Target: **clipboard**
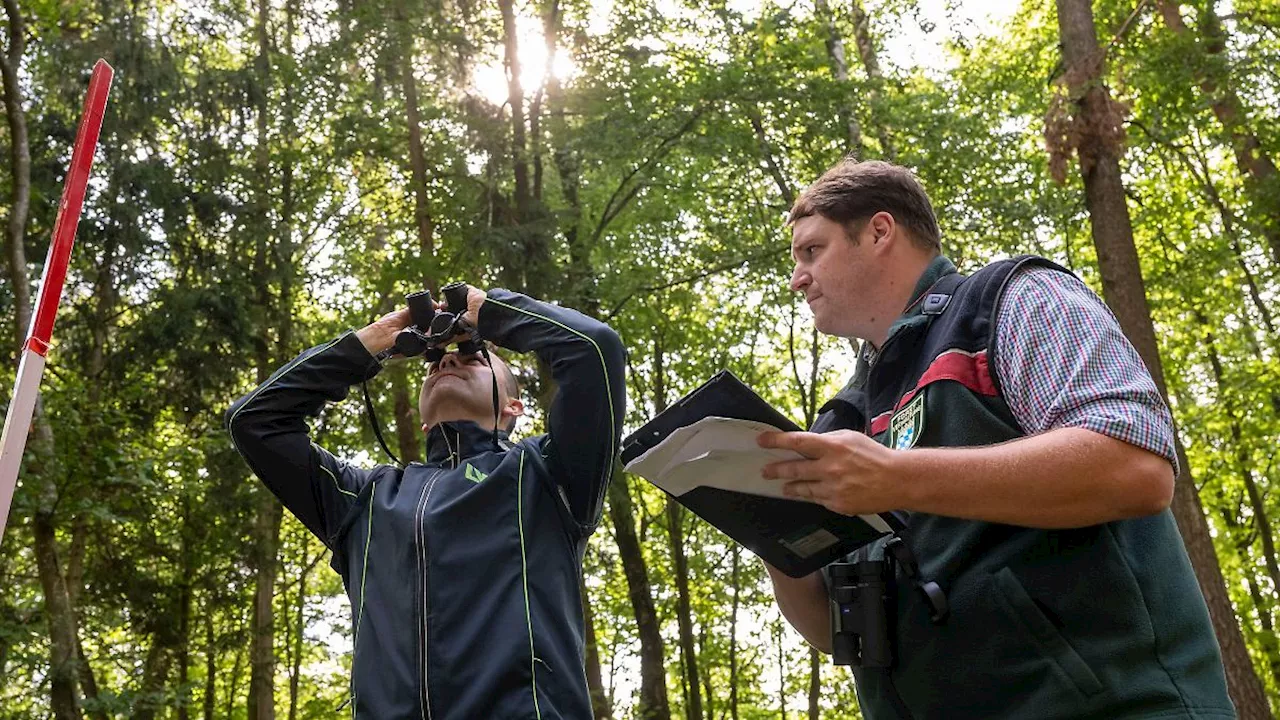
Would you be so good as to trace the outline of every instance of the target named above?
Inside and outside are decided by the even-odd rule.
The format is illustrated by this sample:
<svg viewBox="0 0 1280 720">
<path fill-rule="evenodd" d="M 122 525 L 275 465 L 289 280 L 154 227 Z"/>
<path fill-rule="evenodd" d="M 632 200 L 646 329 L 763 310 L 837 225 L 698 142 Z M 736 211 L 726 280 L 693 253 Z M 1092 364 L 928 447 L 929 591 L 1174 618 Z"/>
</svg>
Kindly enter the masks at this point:
<svg viewBox="0 0 1280 720">
<path fill-rule="evenodd" d="M 893 512 L 862 516 L 846 516 L 807 501 L 730 490 L 722 480 L 717 487 L 691 480 L 689 472 L 677 473 L 670 465 L 664 473 L 649 473 L 658 477 L 644 477 L 698 516 L 790 577 L 802 577 L 818 570 L 866 544 L 903 528 L 903 519 Z M 715 472 L 715 446 L 707 446 L 705 454 L 661 448 L 663 441 L 676 436 L 677 432 L 712 417 L 760 423 L 782 431 L 798 431 L 802 429 L 769 404 L 728 370 L 722 370 L 624 439 L 621 454 L 622 463 L 629 468 L 643 466 L 648 452 L 671 452 L 677 463 L 695 461 L 703 464 L 694 475 Z M 663 483 L 667 476 L 680 476 L 684 482 L 673 492 L 674 483 Z"/>
</svg>

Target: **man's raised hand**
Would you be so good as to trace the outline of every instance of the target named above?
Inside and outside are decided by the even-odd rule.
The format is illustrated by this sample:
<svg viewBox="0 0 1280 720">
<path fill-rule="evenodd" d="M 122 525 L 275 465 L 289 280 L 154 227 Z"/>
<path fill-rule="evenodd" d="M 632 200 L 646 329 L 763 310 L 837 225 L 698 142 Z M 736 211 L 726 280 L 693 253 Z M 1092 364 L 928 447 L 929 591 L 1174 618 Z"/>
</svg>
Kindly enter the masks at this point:
<svg viewBox="0 0 1280 720">
<path fill-rule="evenodd" d="M 377 320 L 356 332 L 357 337 L 372 356 L 392 347 L 395 343 L 397 334 L 405 328 L 413 324 L 408 307 L 385 314 Z"/>
</svg>

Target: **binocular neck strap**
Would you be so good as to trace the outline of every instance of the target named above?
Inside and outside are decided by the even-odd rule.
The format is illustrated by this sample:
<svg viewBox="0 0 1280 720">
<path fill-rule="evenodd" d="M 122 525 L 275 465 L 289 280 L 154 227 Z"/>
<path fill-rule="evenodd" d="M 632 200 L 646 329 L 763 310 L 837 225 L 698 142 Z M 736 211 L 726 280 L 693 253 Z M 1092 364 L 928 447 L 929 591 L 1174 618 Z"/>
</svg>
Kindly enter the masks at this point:
<svg viewBox="0 0 1280 720">
<path fill-rule="evenodd" d="M 376 438 L 383 450 L 392 461 L 399 467 L 404 467 L 404 463 L 399 460 L 390 450 L 384 439 L 377 419 L 376 414 L 368 389 L 368 379 L 362 381 L 363 395 L 368 416 Z M 370 370 L 374 363 L 380 363 L 382 359 L 381 356 L 385 353 L 393 353 L 395 349 L 390 349 L 378 354 L 375 358 L 374 362 L 369 365 Z"/>
<path fill-rule="evenodd" d="M 499 424 L 501 407 L 496 368 L 493 364 L 492 359 L 486 344 L 480 342 L 480 350 L 488 365 L 491 371 L 492 391 L 492 402 L 494 413 L 494 422 L 492 434 L 492 442 L 494 451 L 497 452 L 501 450 L 499 438 Z"/>
</svg>

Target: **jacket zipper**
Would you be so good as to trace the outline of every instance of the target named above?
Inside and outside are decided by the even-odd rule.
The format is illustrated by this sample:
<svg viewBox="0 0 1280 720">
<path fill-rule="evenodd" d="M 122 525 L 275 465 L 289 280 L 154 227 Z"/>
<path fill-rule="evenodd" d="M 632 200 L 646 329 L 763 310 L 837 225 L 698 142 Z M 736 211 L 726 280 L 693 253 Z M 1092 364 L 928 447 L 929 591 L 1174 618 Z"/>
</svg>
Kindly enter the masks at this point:
<svg viewBox="0 0 1280 720">
<path fill-rule="evenodd" d="M 422 595 L 421 607 L 422 617 L 420 627 L 422 674 L 421 710 L 424 720 L 431 720 L 432 716 L 429 689 L 429 678 L 428 674 L 429 658 L 428 633 L 429 621 L 429 609 L 427 579 L 428 570 L 427 565 L 427 541 L 425 529 L 425 514 L 431 492 L 443 468 L 438 468 L 425 483 L 414 519 L 419 569 L 420 584 Z"/>
</svg>

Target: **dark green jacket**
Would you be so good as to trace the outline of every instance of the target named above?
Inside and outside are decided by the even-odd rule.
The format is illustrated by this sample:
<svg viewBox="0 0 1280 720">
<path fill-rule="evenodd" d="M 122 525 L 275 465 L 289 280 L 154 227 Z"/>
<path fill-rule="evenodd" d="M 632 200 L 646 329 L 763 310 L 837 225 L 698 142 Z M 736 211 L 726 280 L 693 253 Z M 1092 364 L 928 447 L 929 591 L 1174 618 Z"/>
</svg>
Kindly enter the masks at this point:
<svg viewBox="0 0 1280 720">
<path fill-rule="evenodd" d="M 891 671 L 860 669 L 855 672 L 862 709 L 870 719 L 909 718 L 1052 720 L 1056 718 L 1233 718 L 1219 652 L 1204 601 L 1170 511 L 1150 516 L 1067 530 L 1045 530 L 913 513 L 902 536 L 920 565 L 922 579 L 936 581 L 947 593 L 951 613 L 940 625 L 930 622 L 929 606 L 899 569 L 894 618 L 896 664 Z M 813 430 L 861 429 L 888 446 L 983 446 L 1024 436 L 1002 396 L 993 358 L 996 306 L 1009 276 L 1024 262 L 1056 267 L 1037 257 L 996 262 L 965 279 L 941 256 L 930 266 L 918 284 L 915 301 L 893 327 L 877 358 L 863 357 L 851 383 L 825 407 Z"/>
</svg>

